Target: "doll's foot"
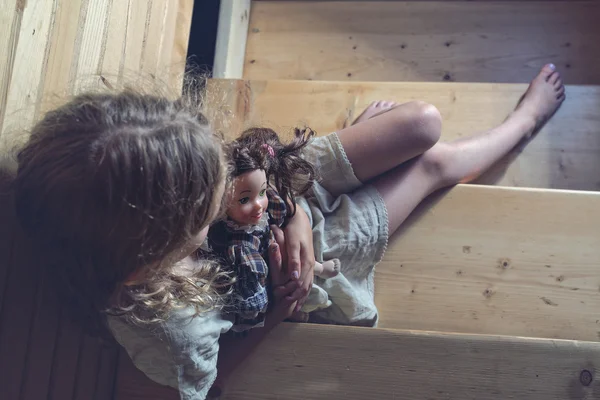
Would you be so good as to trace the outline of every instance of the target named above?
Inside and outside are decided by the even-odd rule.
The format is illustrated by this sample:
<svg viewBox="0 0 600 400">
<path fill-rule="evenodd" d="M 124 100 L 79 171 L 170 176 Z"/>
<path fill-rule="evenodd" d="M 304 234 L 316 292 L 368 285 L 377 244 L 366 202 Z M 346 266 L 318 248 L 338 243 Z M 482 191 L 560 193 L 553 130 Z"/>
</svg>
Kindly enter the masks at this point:
<svg viewBox="0 0 600 400">
<path fill-rule="evenodd" d="M 331 259 L 333 260 L 329 260 L 322 263 L 323 269 L 322 267 L 322 272 L 318 275 L 319 277 L 325 279 L 334 277 L 338 275 L 340 271 L 341 267 L 341 264 L 339 259 Z"/>
</svg>

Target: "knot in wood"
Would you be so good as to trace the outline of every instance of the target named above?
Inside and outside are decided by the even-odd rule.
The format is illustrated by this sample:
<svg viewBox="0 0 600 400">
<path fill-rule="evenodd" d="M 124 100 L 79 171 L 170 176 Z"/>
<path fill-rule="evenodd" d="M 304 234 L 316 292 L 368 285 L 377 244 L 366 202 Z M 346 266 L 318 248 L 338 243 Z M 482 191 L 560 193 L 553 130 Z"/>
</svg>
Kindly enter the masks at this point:
<svg viewBox="0 0 600 400">
<path fill-rule="evenodd" d="M 591 372 L 587 370 L 582 370 L 580 376 L 580 380 L 581 384 L 585 386 L 589 386 L 592 382 L 593 381 L 593 377 Z"/>
</svg>

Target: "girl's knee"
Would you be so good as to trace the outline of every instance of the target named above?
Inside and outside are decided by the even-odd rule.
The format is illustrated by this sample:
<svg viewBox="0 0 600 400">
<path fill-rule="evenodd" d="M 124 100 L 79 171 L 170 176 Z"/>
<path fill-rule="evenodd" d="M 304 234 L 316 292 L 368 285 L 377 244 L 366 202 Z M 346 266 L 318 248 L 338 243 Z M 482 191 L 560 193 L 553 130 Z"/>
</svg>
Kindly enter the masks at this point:
<svg viewBox="0 0 600 400">
<path fill-rule="evenodd" d="M 431 180 L 435 189 L 450 186 L 458 183 L 452 175 L 450 166 L 452 162 L 454 151 L 451 144 L 440 142 L 424 153 L 417 161 L 422 170 Z"/>
<path fill-rule="evenodd" d="M 409 109 L 408 115 L 410 116 L 410 132 L 414 137 L 416 143 L 425 150 L 434 146 L 439 140 L 441 135 L 442 119 L 440 112 L 434 105 L 421 101 L 414 101 L 406 104 Z M 406 109 L 401 118 L 406 118 Z M 401 122 L 406 124 L 406 119 Z"/>
</svg>

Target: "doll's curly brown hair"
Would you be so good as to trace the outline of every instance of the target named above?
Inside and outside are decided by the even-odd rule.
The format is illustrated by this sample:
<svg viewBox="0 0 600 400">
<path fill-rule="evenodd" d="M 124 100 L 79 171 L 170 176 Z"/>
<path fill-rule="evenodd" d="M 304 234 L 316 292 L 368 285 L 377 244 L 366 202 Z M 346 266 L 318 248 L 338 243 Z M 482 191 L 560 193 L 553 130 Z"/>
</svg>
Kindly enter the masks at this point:
<svg viewBox="0 0 600 400">
<path fill-rule="evenodd" d="M 278 135 L 274 130 L 267 128 L 250 128 L 243 132 L 240 137 L 228 145 L 228 151 L 231 164 L 231 173 L 234 178 L 245 173 L 259 169 L 265 171 L 269 183 L 275 187 L 279 194 L 291 208 L 288 218 L 296 213 L 295 197 L 304 194 L 313 184 L 315 177 L 315 171 L 312 165 L 302 157 L 302 151 L 315 135 L 314 131 L 308 128 L 294 129 L 294 138 L 288 143 L 282 143 Z"/>
</svg>

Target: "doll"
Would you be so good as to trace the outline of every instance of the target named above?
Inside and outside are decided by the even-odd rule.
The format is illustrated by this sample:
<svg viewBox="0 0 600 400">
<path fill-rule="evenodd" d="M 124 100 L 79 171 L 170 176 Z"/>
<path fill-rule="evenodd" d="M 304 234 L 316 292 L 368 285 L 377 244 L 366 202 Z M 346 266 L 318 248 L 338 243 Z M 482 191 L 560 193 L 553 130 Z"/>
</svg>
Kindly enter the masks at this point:
<svg viewBox="0 0 600 400">
<path fill-rule="evenodd" d="M 272 129 L 254 128 L 246 131 L 228 147 L 228 151 L 232 166 L 233 188 L 227 203 L 226 216 L 211 227 L 208 236 L 210 248 L 233 269 L 236 279 L 234 286 L 234 308 L 235 318 L 234 331 L 241 331 L 264 325 L 264 318 L 268 305 L 268 248 L 273 236 L 269 225 L 284 227 L 287 221 L 296 211 L 295 197 L 306 193 L 312 186 L 315 174 L 313 167 L 301 157 L 302 150 L 314 135 L 314 131 L 296 129 L 294 141 L 284 145 Z M 330 301 L 317 290 L 312 290 L 297 319 L 305 320 L 308 312 L 329 306 Z M 339 259 L 334 259 L 321 263 L 317 262 L 314 270 L 315 276 L 325 279 L 336 276 L 340 270 Z"/>
</svg>

